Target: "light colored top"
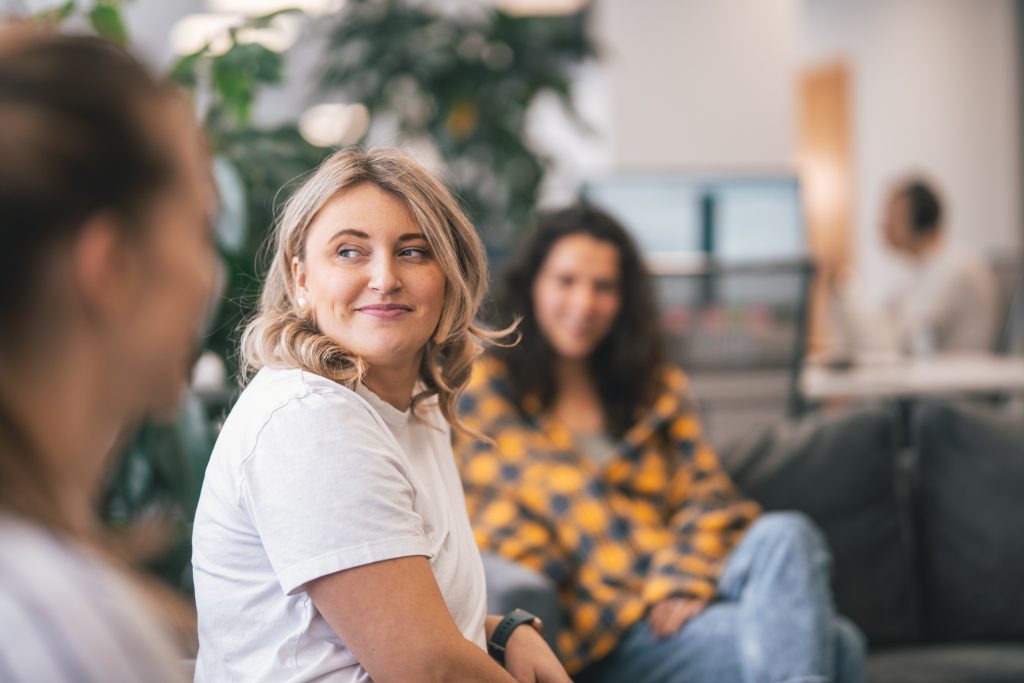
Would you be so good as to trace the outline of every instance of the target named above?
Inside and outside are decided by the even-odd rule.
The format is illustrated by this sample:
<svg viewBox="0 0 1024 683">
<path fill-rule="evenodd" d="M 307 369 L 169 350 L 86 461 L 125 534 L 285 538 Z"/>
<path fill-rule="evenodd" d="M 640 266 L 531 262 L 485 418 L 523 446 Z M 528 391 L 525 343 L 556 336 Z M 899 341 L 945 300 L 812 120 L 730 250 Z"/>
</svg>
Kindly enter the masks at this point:
<svg viewBox="0 0 1024 683">
<path fill-rule="evenodd" d="M 861 357 L 849 370 L 832 370 L 827 367 L 812 364 L 804 368 L 801 377 L 801 393 L 810 400 L 825 400 L 835 398 L 874 399 L 906 398 L 995 393 L 1024 393 L 1024 359 L 987 353 L 938 354 L 917 358 L 895 357 Z"/>
<path fill-rule="evenodd" d="M 844 294 L 843 305 L 847 308 L 845 324 L 850 351 L 900 352 L 924 355 L 935 352 L 985 352 L 993 350 L 999 322 L 999 295 L 994 273 L 981 254 L 968 245 L 944 237 L 935 249 L 918 261 L 907 263 L 906 269 L 896 275 L 874 303 L 855 286 Z"/>
<path fill-rule="evenodd" d="M 603 432 L 594 433 L 574 433 L 573 437 L 576 444 L 583 454 L 598 465 L 602 466 L 608 462 L 616 455 L 617 447 L 616 442 Z"/>
<path fill-rule="evenodd" d="M 397 410 L 360 385 L 355 392 L 325 378 L 299 370 L 262 369 L 243 392 L 224 424 L 206 473 L 194 527 L 193 558 L 200 645 L 195 680 L 220 683 L 272 681 L 276 683 L 321 680 L 344 683 L 367 682 L 371 678 L 317 610 L 304 589 L 309 582 L 338 571 L 397 557 L 426 556 L 458 630 L 483 649 L 486 600 L 483 567 L 472 533 L 451 448 L 450 431 L 433 398 L 417 410 L 419 416 Z"/>
<path fill-rule="evenodd" d="M 0 515 L 0 681 L 7 683 L 75 683 L 86 682 L 137 683 L 141 681 L 164 683 L 186 680 L 184 667 L 169 637 L 142 605 L 143 598 L 124 576 L 90 552 L 38 526 L 7 515 Z"/>
</svg>

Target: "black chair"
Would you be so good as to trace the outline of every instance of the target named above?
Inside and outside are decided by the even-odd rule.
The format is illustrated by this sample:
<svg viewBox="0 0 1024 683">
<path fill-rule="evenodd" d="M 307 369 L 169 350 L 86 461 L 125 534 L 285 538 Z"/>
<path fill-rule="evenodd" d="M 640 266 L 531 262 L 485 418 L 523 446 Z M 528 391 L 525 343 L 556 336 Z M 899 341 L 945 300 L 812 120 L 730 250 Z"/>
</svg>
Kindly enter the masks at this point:
<svg viewBox="0 0 1024 683">
<path fill-rule="evenodd" d="M 713 441 L 720 441 L 801 413 L 803 405 L 799 391 L 799 373 L 805 359 L 809 293 L 814 270 L 812 262 L 806 259 L 734 263 L 692 260 L 678 263 L 663 260 L 652 264 L 671 356 L 690 376 L 694 394 L 698 397 L 705 426 Z"/>
</svg>

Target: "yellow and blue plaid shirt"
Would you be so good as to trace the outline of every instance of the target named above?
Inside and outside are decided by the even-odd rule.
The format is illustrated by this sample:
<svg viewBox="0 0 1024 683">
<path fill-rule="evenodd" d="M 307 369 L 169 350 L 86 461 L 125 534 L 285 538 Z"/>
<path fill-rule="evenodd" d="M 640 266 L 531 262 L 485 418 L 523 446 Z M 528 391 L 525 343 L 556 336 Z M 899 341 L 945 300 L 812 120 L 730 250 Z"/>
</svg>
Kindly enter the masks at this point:
<svg viewBox="0 0 1024 683">
<path fill-rule="evenodd" d="M 563 621 L 557 650 L 571 674 L 611 653 L 624 631 L 642 619 L 653 605 L 669 597 L 684 596 L 712 599 L 726 558 L 760 510 L 756 503 L 743 498 L 702 436 L 684 374 L 676 368 L 666 369 L 662 393 L 650 409 L 616 444 L 616 453 L 601 464 L 581 453 L 568 429 L 540 411 L 539 401 L 529 396 L 519 410 L 512 401 L 503 363 L 486 356 L 477 363 L 460 403 L 460 415 L 468 427 L 493 439 L 493 443 L 461 437 L 455 446 L 478 546 L 547 575 L 558 584 Z"/>
</svg>

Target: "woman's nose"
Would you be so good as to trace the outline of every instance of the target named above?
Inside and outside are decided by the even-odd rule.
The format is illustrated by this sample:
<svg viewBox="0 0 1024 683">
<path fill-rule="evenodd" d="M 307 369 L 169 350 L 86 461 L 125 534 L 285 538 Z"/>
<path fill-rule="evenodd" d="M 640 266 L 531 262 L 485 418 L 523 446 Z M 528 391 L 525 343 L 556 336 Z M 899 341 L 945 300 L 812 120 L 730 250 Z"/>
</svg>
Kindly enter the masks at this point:
<svg viewBox="0 0 1024 683">
<path fill-rule="evenodd" d="M 590 314 L 594 307 L 597 295 L 595 291 L 590 287 L 583 286 L 576 289 L 571 300 L 573 309 L 576 314 L 580 316 L 586 316 Z"/>
<path fill-rule="evenodd" d="M 388 294 L 400 289 L 401 283 L 396 270 L 395 264 L 391 258 L 385 257 L 381 257 L 374 259 L 371 265 L 372 272 L 369 284 L 369 288 L 374 291 L 383 294 Z"/>
</svg>

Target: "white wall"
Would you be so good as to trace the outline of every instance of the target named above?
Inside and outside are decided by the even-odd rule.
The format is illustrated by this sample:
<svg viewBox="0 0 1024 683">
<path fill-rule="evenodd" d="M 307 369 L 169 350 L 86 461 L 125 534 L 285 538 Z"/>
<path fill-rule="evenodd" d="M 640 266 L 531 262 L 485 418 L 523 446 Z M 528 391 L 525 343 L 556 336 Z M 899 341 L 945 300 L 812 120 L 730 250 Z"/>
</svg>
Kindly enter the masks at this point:
<svg viewBox="0 0 1024 683">
<path fill-rule="evenodd" d="M 598 0 L 595 37 L 604 47 L 614 125 L 612 131 L 613 163 L 618 167 L 786 167 L 792 164 L 795 129 L 794 70 L 797 58 L 800 0 Z"/>
<path fill-rule="evenodd" d="M 891 180 L 909 171 L 926 171 L 946 193 L 950 233 L 993 254 L 1008 254 L 1020 248 L 1022 229 L 1021 204 L 1020 123 L 1013 4 L 1007 0 L 804 0 L 802 39 L 804 64 L 841 58 L 849 64 L 853 78 L 854 169 L 856 205 L 854 246 L 858 268 L 867 273 L 888 273 L 895 267 L 881 244 L 878 225 L 881 204 Z"/>
<path fill-rule="evenodd" d="M 851 68 L 855 208 L 853 250 L 857 267 L 865 273 L 884 273 L 896 267 L 881 245 L 877 225 L 886 189 L 893 179 L 910 171 L 926 171 L 946 192 L 950 232 L 990 253 L 1011 253 L 1021 247 L 1022 231 L 1019 90 L 1013 0 L 596 0 L 595 38 L 605 46 L 606 106 L 610 109 L 608 166 L 615 168 L 720 168 L 795 167 L 797 152 L 797 88 L 802 68 L 842 58 Z"/>
</svg>

